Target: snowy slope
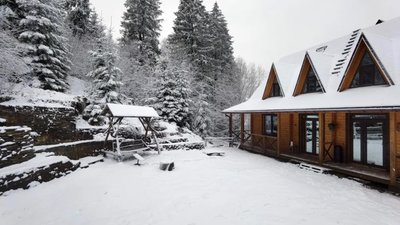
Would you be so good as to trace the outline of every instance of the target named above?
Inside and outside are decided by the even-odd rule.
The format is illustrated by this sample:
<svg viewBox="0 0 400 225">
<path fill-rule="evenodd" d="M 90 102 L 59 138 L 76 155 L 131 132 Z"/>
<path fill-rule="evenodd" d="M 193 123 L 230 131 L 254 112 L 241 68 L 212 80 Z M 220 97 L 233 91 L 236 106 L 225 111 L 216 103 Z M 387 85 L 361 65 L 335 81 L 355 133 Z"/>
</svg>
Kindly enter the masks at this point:
<svg viewBox="0 0 400 225">
<path fill-rule="evenodd" d="M 300 169 L 294 165 L 281 163 L 269 158 L 237 150 L 224 148 L 225 149 L 210 149 L 206 151 L 226 151 L 226 157 L 208 157 L 200 151 L 173 151 L 147 157 L 146 164 L 139 167 L 132 162 L 119 163 L 111 160 L 94 165 L 85 170 L 80 170 L 68 176 L 35 187 L 25 191 L 21 190 L 10 192 L 5 196 L 0 197 L 0 215 L 2 224 L 13 225 L 19 224 L 42 225 L 64 224 L 101 225 L 140 224 L 167 225 L 188 224 L 207 225 L 212 224 L 225 225 L 261 224 L 296 225 L 317 224 L 374 225 L 378 224 L 397 225 L 400 220 L 400 198 L 365 188 L 359 183 L 329 175 L 318 174 Z M 172 172 L 159 171 L 159 162 L 175 160 L 176 170 Z"/>
</svg>

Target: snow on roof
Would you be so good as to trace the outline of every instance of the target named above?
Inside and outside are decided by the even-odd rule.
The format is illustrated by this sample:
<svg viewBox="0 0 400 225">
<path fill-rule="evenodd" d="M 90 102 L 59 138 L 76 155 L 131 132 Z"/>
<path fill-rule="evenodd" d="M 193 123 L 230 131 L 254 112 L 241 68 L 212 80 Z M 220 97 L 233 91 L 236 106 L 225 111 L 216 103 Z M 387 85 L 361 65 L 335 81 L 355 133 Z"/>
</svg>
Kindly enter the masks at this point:
<svg viewBox="0 0 400 225">
<path fill-rule="evenodd" d="M 262 100 L 263 93 L 266 81 L 263 82 L 248 101 L 222 111 L 226 113 L 283 111 L 299 111 L 326 110 L 382 108 L 400 108 L 400 101 L 398 97 L 400 94 L 400 17 L 371 27 L 355 31 L 348 35 L 313 47 L 285 57 L 274 63 L 277 72 L 277 76 L 284 92 L 284 97 L 272 97 Z M 355 88 L 339 92 L 338 89 L 345 73 L 355 52 L 357 45 L 362 37 L 364 37 L 386 72 L 392 80 L 395 85 L 387 86 L 386 85 Z M 302 94 L 294 97 L 293 94 L 303 62 L 307 54 L 325 90 L 325 93 L 316 93 Z"/>
<path fill-rule="evenodd" d="M 150 107 L 140 106 L 127 105 L 117 104 L 107 104 L 107 107 L 112 116 L 117 117 L 146 117 L 157 118 L 159 117 L 158 113 L 154 109 Z"/>
</svg>

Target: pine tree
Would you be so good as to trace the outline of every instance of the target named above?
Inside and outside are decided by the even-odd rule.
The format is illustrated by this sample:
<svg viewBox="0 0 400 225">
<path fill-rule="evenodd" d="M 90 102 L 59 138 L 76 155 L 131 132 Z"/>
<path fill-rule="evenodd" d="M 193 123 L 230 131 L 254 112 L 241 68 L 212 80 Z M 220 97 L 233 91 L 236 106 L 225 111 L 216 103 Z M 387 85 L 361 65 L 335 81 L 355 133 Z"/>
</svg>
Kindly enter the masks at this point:
<svg viewBox="0 0 400 225">
<path fill-rule="evenodd" d="M 94 90 L 92 94 L 98 102 L 103 103 L 121 103 L 121 97 L 118 91 L 122 84 L 119 80 L 121 74 L 121 70 L 115 66 L 116 59 L 116 55 L 115 50 L 112 46 L 111 41 L 109 36 L 105 38 L 101 38 L 98 42 L 98 47 L 96 51 L 92 51 L 91 53 L 93 60 L 93 65 L 94 69 L 87 75 L 94 79 Z"/>
<path fill-rule="evenodd" d="M 214 65 L 214 71 L 222 73 L 231 72 L 234 62 L 233 49 L 232 45 L 233 43 L 232 38 L 229 33 L 226 20 L 219 7 L 217 3 L 215 3 L 213 8 L 210 14 L 210 24 L 209 29 L 211 33 L 211 42 L 213 46 L 211 54 L 212 61 Z M 215 78 L 218 80 L 218 77 Z"/>
<path fill-rule="evenodd" d="M 102 22 L 97 13 L 95 10 L 96 9 L 91 9 L 91 10 L 88 27 L 88 31 L 90 36 L 94 38 L 98 39 L 104 36 L 105 34 L 105 28 Z"/>
<path fill-rule="evenodd" d="M 17 2 L 19 9 L 23 15 L 23 19 L 19 23 L 19 40 L 23 43 L 26 50 L 24 53 L 32 68 L 34 75 L 36 75 L 42 83 L 42 88 L 63 92 L 67 89 L 68 85 L 65 80 L 70 69 L 69 65 L 70 63 L 67 50 L 63 43 L 66 41 L 61 32 L 63 24 L 63 12 L 57 1 L 47 0 L 17 0 Z"/>
<path fill-rule="evenodd" d="M 190 104 L 189 95 L 190 93 L 186 76 L 186 72 L 170 64 L 165 66 L 167 67 L 162 71 L 160 87 L 157 92 L 157 102 L 156 107 L 160 113 L 160 116 L 164 118 L 167 122 L 174 122 L 181 127 L 188 126 L 189 122 L 189 102 Z"/>
<path fill-rule="evenodd" d="M 122 84 L 119 80 L 121 74 L 121 70 L 115 66 L 116 56 L 115 48 L 112 40 L 111 33 L 107 37 L 103 37 L 98 40 L 98 45 L 96 50 L 91 52 L 92 59 L 94 68 L 87 76 L 93 79 L 93 89 L 90 94 L 90 98 L 91 104 L 84 110 L 84 116 L 91 125 L 103 125 L 105 122 L 105 118 L 100 115 L 104 108 L 106 103 L 122 103 L 124 96 L 119 95 L 119 89 Z"/>
<path fill-rule="evenodd" d="M 183 50 L 181 51 L 188 55 L 194 66 L 197 67 L 197 79 L 201 81 L 212 82 L 210 75 L 207 73 L 208 71 L 210 59 L 209 54 L 211 50 L 211 41 L 209 37 L 208 24 L 207 26 L 209 16 L 201 0 L 181 0 L 176 16 L 173 27 L 174 33 L 169 37 L 169 41 Z"/>
<path fill-rule="evenodd" d="M 90 17 L 91 11 L 90 7 L 89 0 L 66 0 L 65 5 L 65 7 L 67 11 L 67 22 L 74 36 L 82 37 L 84 35 L 89 31 L 90 24 Z"/>
<path fill-rule="evenodd" d="M 147 64 L 153 66 L 155 65 L 157 56 L 160 54 L 158 37 L 160 36 L 161 24 L 162 19 L 158 19 L 162 13 L 160 9 L 160 0 L 126 0 L 125 5 L 127 9 L 123 16 L 123 20 L 121 24 L 122 28 L 122 33 L 121 42 L 123 46 L 131 45 L 132 44 L 137 46 L 139 50 L 139 54 L 136 56 L 141 65 Z"/>
<path fill-rule="evenodd" d="M 191 129 L 197 134 L 204 138 L 209 135 L 210 135 L 211 126 L 210 111 L 209 109 L 210 107 L 206 100 L 207 96 L 208 95 L 202 94 L 198 94 L 197 98 L 195 102 L 194 100 L 195 106 L 193 106 L 194 111 L 193 114 L 193 120 L 191 125 Z"/>
</svg>

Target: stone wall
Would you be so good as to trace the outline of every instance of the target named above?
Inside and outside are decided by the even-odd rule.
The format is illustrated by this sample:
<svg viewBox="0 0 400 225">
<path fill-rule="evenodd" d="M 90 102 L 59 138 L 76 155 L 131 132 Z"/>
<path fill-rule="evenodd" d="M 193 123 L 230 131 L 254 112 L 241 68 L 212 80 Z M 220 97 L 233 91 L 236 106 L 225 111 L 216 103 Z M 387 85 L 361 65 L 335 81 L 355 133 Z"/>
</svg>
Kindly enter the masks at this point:
<svg viewBox="0 0 400 225">
<path fill-rule="evenodd" d="M 0 168 L 2 168 L 14 164 L 23 162 L 30 159 L 34 157 L 33 148 L 33 140 L 30 134 L 32 128 L 16 126 L 12 127 L 6 127 L 0 126 Z"/>
<path fill-rule="evenodd" d="M 35 145 L 47 145 L 86 139 L 91 139 L 91 135 L 89 134 L 76 131 L 75 118 L 77 114 L 74 108 L 52 108 L 40 107 L 18 106 L 0 106 L 0 117 L 6 119 L 6 126 L 19 126 L 23 125 L 31 127 L 33 132 L 38 133 L 34 138 Z"/>
</svg>

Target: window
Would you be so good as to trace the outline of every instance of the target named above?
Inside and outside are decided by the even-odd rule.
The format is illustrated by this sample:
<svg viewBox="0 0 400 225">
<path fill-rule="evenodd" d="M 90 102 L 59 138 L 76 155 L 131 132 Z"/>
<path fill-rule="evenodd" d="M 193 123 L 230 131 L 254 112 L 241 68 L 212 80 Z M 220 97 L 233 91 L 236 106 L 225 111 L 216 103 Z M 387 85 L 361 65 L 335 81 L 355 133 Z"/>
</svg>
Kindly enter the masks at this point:
<svg viewBox="0 0 400 225">
<path fill-rule="evenodd" d="M 275 79 L 272 85 L 272 90 L 271 97 L 275 97 L 282 96 L 282 94 L 280 86 L 277 80 L 278 79 Z"/>
<path fill-rule="evenodd" d="M 322 92 L 322 88 L 321 87 L 314 71 L 311 67 L 310 68 L 307 75 L 302 92 L 303 94 L 307 93 Z"/>
<path fill-rule="evenodd" d="M 356 74 L 354 78 L 350 87 L 352 88 L 368 86 L 379 85 L 383 85 L 387 84 L 385 80 L 383 78 L 377 67 L 376 67 L 374 62 L 371 56 L 368 52 L 366 52 L 363 57 Z"/>
<path fill-rule="evenodd" d="M 264 116 L 264 134 L 268 135 L 269 136 L 277 136 L 278 128 L 278 118 L 276 114 L 267 114 L 265 115 Z"/>
</svg>

